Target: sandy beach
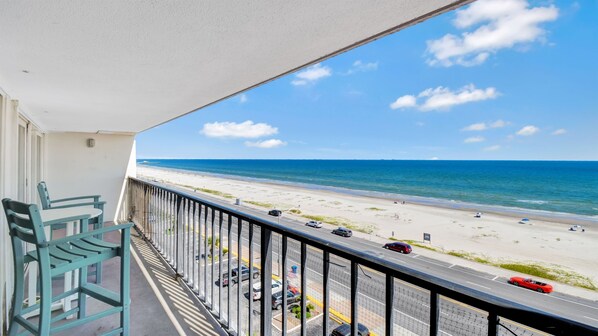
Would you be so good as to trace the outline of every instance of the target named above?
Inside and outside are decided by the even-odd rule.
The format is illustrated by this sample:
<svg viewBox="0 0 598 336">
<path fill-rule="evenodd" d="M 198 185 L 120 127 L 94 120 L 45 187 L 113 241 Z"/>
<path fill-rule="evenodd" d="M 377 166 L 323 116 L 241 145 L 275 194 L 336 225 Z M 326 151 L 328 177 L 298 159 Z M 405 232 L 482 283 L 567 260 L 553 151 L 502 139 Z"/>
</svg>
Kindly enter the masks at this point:
<svg viewBox="0 0 598 336">
<path fill-rule="evenodd" d="M 422 205 L 396 200 L 344 194 L 330 191 L 308 189 L 292 186 L 224 178 L 208 175 L 138 166 L 137 171 L 138 176 L 173 184 L 203 189 L 209 196 L 218 197 L 228 203 L 233 203 L 236 198 L 242 199 L 244 205 L 266 210 L 270 207 L 285 210 L 284 216 L 306 222 L 308 216 L 326 216 L 324 222 L 345 223 L 353 227 L 355 235 L 376 241 L 385 242 L 391 237 L 412 241 L 416 244 L 423 244 L 423 233 L 431 233 L 431 244 L 424 244 L 443 253 L 438 253 L 414 245 L 414 251 L 423 254 L 431 254 L 438 258 L 491 272 L 503 276 L 516 275 L 512 271 L 477 263 L 447 254 L 451 253 L 466 255 L 469 259 L 477 257 L 495 264 L 512 262 L 544 265 L 552 269 L 577 273 L 598 285 L 598 255 L 595 250 L 598 245 L 598 229 L 587 225 L 585 232 L 569 230 L 570 224 L 532 219 L 529 224 L 519 224 L 520 217 L 485 212 L 480 219 L 474 217 L 475 212 Z M 556 284 L 555 288 L 580 296 L 597 299 L 598 292 Z M 213 191 L 228 194 L 228 198 L 216 195 Z"/>
</svg>

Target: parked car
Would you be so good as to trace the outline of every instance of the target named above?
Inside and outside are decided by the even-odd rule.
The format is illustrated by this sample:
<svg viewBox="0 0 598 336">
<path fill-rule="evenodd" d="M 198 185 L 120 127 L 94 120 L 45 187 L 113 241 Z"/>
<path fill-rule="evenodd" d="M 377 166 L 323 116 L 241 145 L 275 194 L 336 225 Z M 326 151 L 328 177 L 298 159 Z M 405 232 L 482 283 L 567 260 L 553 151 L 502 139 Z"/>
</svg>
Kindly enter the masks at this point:
<svg viewBox="0 0 598 336">
<path fill-rule="evenodd" d="M 351 237 L 352 235 L 352 231 L 349 229 L 343 227 L 339 227 L 339 228 L 333 230 L 332 233 L 340 236 L 347 237 Z"/>
<path fill-rule="evenodd" d="M 282 216 L 282 211 L 280 210 L 273 209 L 268 212 L 268 215 L 278 217 Z"/>
<path fill-rule="evenodd" d="M 310 220 L 304 225 L 316 228 L 322 228 L 322 223 L 323 222 L 319 221 Z"/>
<path fill-rule="evenodd" d="M 343 324 L 333 330 L 330 336 L 350 336 L 351 334 L 351 327 L 349 324 L 343 323 Z M 370 332 L 368 328 L 364 325 L 360 323 L 358 323 L 358 336 L 369 336 Z"/>
<path fill-rule="evenodd" d="M 272 309 L 277 310 L 278 310 L 282 307 L 283 299 L 282 295 L 283 293 L 284 292 L 280 291 L 279 292 L 272 294 Z M 287 292 L 287 305 L 289 306 L 294 305 L 301 301 L 301 294 L 299 293 L 295 293 L 289 290 Z"/>
<path fill-rule="evenodd" d="M 553 291 L 553 287 L 549 284 L 540 281 L 536 281 L 530 278 L 515 277 L 511 277 L 508 281 L 508 283 L 518 286 L 524 287 L 542 293 L 550 293 Z"/>
<path fill-rule="evenodd" d="M 412 252 L 412 248 L 409 244 L 401 242 L 391 242 L 393 243 L 388 243 L 383 246 L 383 248 L 387 249 L 401 253 L 408 254 Z"/>
<path fill-rule="evenodd" d="M 224 273 L 221 278 L 222 286 L 229 286 L 229 281 L 233 283 L 233 285 L 239 282 L 238 273 L 238 268 L 233 268 L 230 273 L 231 273 L 230 279 L 228 273 Z M 241 265 L 241 281 L 248 280 L 250 275 L 249 269 L 246 265 Z M 260 273 L 258 269 L 254 267 L 253 272 L 253 279 L 257 279 L 259 277 Z"/>
<path fill-rule="evenodd" d="M 261 287 L 261 283 L 259 282 L 255 284 L 254 283 L 252 290 L 252 297 L 254 301 L 257 300 L 261 299 L 262 294 Z M 273 279 L 272 282 L 272 294 L 274 294 L 282 291 L 283 287 L 281 282 Z"/>
</svg>

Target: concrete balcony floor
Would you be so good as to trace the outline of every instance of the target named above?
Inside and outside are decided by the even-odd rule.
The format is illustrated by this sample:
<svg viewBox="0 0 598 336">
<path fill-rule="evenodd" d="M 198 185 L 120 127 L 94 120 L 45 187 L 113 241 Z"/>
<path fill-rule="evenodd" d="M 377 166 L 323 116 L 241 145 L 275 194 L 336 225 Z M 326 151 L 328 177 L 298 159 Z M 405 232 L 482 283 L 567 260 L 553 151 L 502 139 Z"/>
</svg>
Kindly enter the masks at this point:
<svg viewBox="0 0 598 336">
<path fill-rule="evenodd" d="M 130 335 L 228 335 L 207 311 L 184 286 L 177 281 L 169 267 L 147 242 L 143 241 L 138 233 L 133 229 L 131 233 L 131 300 Z M 119 326 L 119 315 L 115 314 L 78 327 L 72 328 L 54 335 L 100 335 Z M 117 292 L 120 284 L 120 260 L 116 258 L 104 263 L 103 268 L 104 273 L 101 286 Z M 92 298 L 88 298 L 87 315 L 101 311 L 107 306 Z M 53 296 L 63 292 L 63 279 L 55 279 L 53 285 Z M 105 236 L 106 241 L 119 242 L 119 234 L 113 232 Z M 95 276 L 91 275 L 88 280 L 95 281 Z M 61 235 L 61 231 L 57 231 L 56 237 Z M 35 317 L 29 320 L 35 323 Z M 61 313 L 58 309 L 55 314 Z M 77 305 L 75 299 L 73 306 Z"/>
</svg>

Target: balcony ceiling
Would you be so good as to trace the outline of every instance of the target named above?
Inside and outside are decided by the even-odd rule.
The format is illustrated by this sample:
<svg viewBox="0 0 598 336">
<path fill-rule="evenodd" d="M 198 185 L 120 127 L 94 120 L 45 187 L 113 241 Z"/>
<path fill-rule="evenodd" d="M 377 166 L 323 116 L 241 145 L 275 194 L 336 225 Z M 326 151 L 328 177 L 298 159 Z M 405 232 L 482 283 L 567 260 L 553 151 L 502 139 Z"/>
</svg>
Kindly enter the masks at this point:
<svg viewBox="0 0 598 336">
<path fill-rule="evenodd" d="M 21 109 L 46 131 L 108 132 L 138 132 L 175 118 L 272 79 L 463 4 L 470 0 L 456 0 L 302 1 L 124 1 L 117 0 L 95 1 L 55 0 L 51 1 L 3 1 L 0 7 L 0 87 L 13 98 L 19 100 Z"/>
</svg>

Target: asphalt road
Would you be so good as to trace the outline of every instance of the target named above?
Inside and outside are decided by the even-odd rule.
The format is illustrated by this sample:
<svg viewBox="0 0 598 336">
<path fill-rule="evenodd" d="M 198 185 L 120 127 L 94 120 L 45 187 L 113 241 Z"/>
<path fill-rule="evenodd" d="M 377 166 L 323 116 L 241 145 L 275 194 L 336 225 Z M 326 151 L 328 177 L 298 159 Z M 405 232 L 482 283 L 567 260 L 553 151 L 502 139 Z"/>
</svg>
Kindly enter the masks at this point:
<svg viewBox="0 0 598 336">
<path fill-rule="evenodd" d="M 404 255 L 383 249 L 380 244 L 356 237 L 346 238 L 330 234 L 331 228 L 317 229 L 305 226 L 303 222 L 282 217 L 279 222 L 311 234 L 326 234 L 330 240 L 354 249 L 365 251 L 411 268 L 466 286 L 557 315 L 563 316 L 590 325 L 598 326 L 598 302 L 559 293 L 543 294 L 509 285 L 504 278 L 429 258 L 415 253 Z M 427 329 L 428 309 L 427 303 L 429 299 L 426 291 L 408 284 L 395 283 L 395 325 L 416 334 L 425 334 Z M 441 300 L 441 309 L 440 328 L 445 335 L 476 335 L 485 333 L 487 323 L 485 313 L 447 300 Z M 381 274 L 364 269 L 359 278 L 359 305 L 374 315 L 368 316 L 360 311 L 359 321 L 373 320 L 384 316 L 385 280 Z M 348 296 L 349 292 L 350 262 L 331 255 L 330 288 L 331 295 Z M 321 251 L 309 248 L 307 257 L 308 279 L 321 279 L 322 262 Z M 300 255 L 299 243 L 290 241 L 287 257 L 289 265 L 299 265 Z M 273 221 L 278 219 L 267 215 L 267 211 L 261 211 L 239 205 L 239 211 Z M 516 324 L 506 324 L 520 334 L 533 335 L 534 333 Z M 274 238 L 273 243 L 273 261 L 277 261 L 278 239 Z M 259 251 L 259 231 L 256 229 L 254 239 L 256 256 Z M 222 200 L 201 195 L 215 203 L 225 204 Z M 312 293 L 308 290 L 308 295 L 319 295 Z M 241 311 L 246 311 L 248 307 L 244 307 Z M 377 330 L 380 326 L 371 326 Z M 309 328 L 314 330 L 317 334 L 317 328 Z M 223 296 L 223 301 L 229 299 Z M 259 306 L 255 303 L 254 309 Z"/>
</svg>

